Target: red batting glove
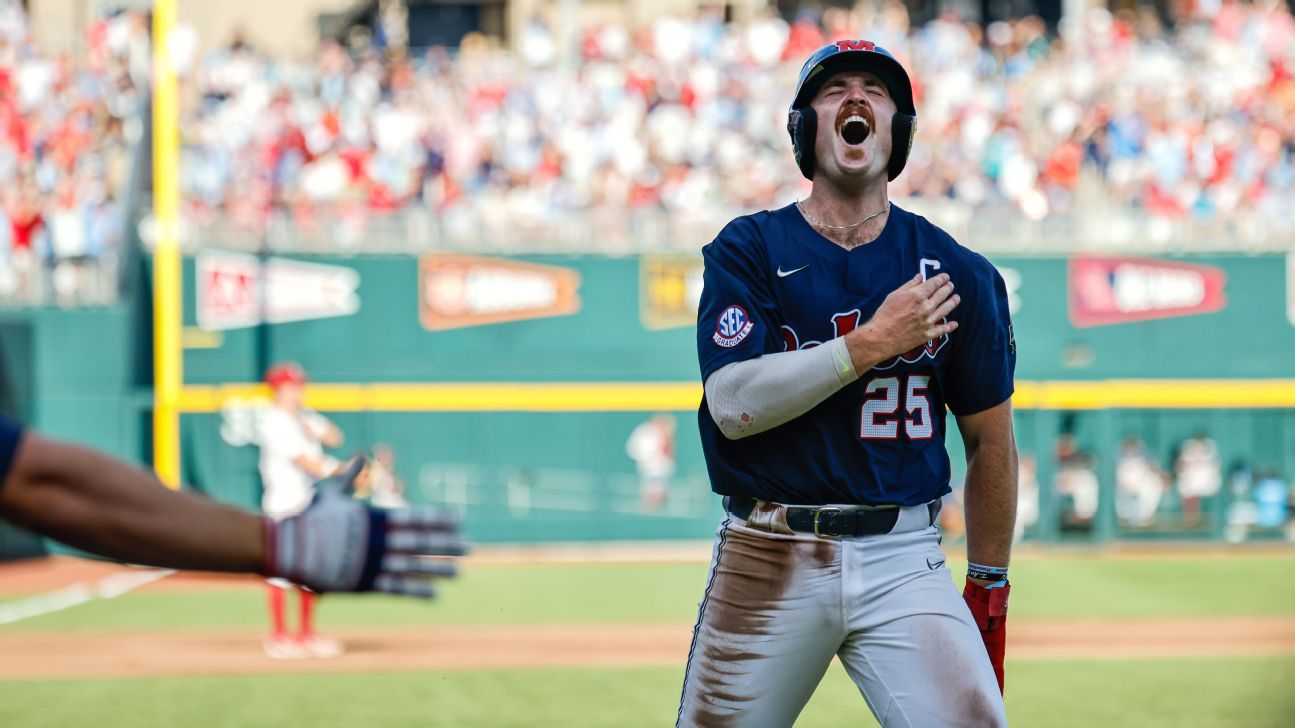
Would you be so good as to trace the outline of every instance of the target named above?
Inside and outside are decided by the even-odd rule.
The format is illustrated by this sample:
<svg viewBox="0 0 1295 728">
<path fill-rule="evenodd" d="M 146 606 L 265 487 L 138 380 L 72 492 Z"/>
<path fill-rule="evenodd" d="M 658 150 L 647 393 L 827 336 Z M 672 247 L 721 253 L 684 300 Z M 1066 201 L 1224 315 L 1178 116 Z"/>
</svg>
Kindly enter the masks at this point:
<svg viewBox="0 0 1295 728">
<path fill-rule="evenodd" d="M 1006 638 L 1006 622 L 1010 584 L 990 589 L 985 588 L 967 579 L 963 596 L 980 631 L 1000 688 L 1000 693 L 1004 695 L 1004 661 Z"/>
</svg>

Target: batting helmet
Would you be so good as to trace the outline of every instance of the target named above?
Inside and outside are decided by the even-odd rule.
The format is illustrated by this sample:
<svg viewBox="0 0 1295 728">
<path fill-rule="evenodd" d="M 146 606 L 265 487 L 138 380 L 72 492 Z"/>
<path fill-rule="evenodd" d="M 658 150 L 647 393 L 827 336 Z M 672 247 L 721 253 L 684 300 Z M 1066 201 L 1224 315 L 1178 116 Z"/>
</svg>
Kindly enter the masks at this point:
<svg viewBox="0 0 1295 728">
<path fill-rule="evenodd" d="M 787 128 L 791 138 L 798 167 L 807 179 L 813 179 L 815 163 L 814 144 L 817 127 L 817 116 L 810 103 L 831 74 L 845 70 L 865 71 L 875 74 L 882 80 L 897 108 L 892 120 L 892 150 L 888 165 L 888 179 L 893 180 L 900 174 L 906 164 L 915 130 L 916 115 L 911 84 L 905 69 L 888 51 L 868 40 L 842 40 L 821 47 L 809 57 L 799 74 L 796 93 L 789 112 Z"/>
</svg>

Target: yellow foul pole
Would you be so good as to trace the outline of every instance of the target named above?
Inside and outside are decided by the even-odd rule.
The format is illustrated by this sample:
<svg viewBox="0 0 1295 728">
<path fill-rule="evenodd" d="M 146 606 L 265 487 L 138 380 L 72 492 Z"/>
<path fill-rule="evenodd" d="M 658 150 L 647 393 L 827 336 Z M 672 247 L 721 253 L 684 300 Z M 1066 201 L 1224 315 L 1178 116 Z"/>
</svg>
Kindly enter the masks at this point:
<svg viewBox="0 0 1295 728">
<path fill-rule="evenodd" d="M 182 285 L 178 230 L 179 197 L 177 177 L 178 155 L 178 123 L 177 82 L 172 64 L 169 42 L 175 19 L 175 0 L 155 0 L 153 7 L 153 212 L 156 233 L 153 264 L 154 388 L 154 467 L 159 478 L 170 488 L 178 489 L 180 485 L 179 426 L 179 400 L 183 380 L 181 340 Z"/>
</svg>

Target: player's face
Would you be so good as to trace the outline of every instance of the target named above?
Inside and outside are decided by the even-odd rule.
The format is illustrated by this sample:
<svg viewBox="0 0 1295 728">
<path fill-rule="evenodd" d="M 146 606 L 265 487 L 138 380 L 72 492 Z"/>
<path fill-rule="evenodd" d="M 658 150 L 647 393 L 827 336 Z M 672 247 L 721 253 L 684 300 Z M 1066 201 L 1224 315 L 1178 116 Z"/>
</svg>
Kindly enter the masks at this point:
<svg viewBox="0 0 1295 728">
<path fill-rule="evenodd" d="M 861 71 L 843 71 L 830 77 L 811 102 L 818 119 L 815 149 L 817 171 L 836 181 L 847 182 L 852 186 L 878 178 L 884 180 L 892 146 L 891 125 L 896 106 L 882 80 L 874 74 Z"/>
<path fill-rule="evenodd" d="M 274 398 L 279 406 L 289 410 L 295 410 L 301 407 L 303 399 L 303 386 L 293 383 L 284 383 L 274 390 Z"/>
</svg>

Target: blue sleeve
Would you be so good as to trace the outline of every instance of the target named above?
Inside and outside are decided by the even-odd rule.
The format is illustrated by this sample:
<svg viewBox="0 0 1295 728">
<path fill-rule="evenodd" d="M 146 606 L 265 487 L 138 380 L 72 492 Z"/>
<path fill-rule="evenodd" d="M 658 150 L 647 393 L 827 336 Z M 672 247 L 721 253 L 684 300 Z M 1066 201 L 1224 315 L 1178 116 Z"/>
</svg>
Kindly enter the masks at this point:
<svg viewBox="0 0 1295 728">
<path fill-rule="evenodd" d="M 0 489 L 2 489 L 8 477 L 18 445 L 22 436 L 22 428 L 20 424 L 0 415 Z"/>
<path fill-rule="evenodd" d="M 954 280 L 963 301 L 954 315 L 960 326 L 952 335 L 953 350 L 949 368 L 944 374 L 946 403 L 955 415 L 969 415 L 989 409 L 1008 399 L 1013 394 L 1016 347 L 1004 281 L 993 265 L 979 255 L 974 255 L 964 280 Z"/>
<path fill-rule="evenodd" d="M 726 365 L 782 350 L 778 310 L 769 285 L 767 263 L 754 226 L 749 220 L 740 218 L 727 226 L 714 241 L 703 248 L 704 268 L 704 287 L 699 304 L 697 332 L 698 356 L 703 382 L 716 370 Z"/>
</svg>

